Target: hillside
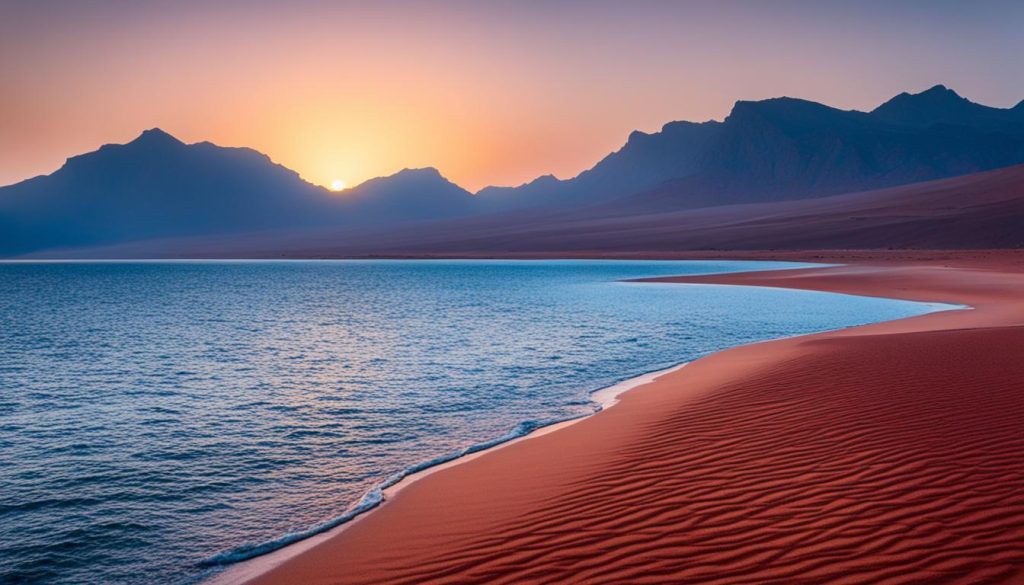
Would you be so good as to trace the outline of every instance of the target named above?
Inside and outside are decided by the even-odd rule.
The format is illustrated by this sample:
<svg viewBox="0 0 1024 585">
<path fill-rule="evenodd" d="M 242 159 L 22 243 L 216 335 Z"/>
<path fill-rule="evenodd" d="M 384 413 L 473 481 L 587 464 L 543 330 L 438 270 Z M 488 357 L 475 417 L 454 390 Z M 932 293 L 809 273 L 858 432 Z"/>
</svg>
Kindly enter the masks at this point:
<svg viewBox="0 0 1024 585">
<path fill-rule="evenodd" d="M 159 129 L 151 129 L 125 145 L 106 145 L 93 152 L 71 158 L 56 172 L 0 189 L 0 255 L 15 255 L 39 250 L 117 244 L 150 239 L 233 234 L 264 231 L 395 225 L 402 223 L 457 217 L 472 211 L 472 196 L 445 179 L 434 169 L 408 170 L 373 180 L 338 194 L 302 180 L 297 173 L 272 162 L 267 156 L 252 149 L 222 147 L 206 142 L 188 145 Z"/>
</svg>

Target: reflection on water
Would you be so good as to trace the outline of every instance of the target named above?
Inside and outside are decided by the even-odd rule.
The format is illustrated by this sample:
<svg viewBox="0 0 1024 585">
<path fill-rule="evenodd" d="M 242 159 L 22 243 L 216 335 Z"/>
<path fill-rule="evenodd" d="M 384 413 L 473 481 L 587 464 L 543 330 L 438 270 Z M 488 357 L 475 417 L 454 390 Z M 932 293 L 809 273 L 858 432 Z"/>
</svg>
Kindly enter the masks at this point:
<svg viewBox="0 0 1024 585">
<path fill-rule="evenodd" d="M 192 579 L 206 571 L 199 562 L 246 544 L 264 543 L 339 516 L 371 487 L 406 467 L 506 434 L 520 423 L 569 417 L 589 410 L 588 391 L 738 343 L 916 314 L 928 308 L 910 303 L 777 290 L 619 283 L 623 278 L 772 267 L 767 263 L 558 261 L 313 261 L 275 262 L 0 264 L 0 582 L 95 582 L 153 583 Z"/>
</svg>

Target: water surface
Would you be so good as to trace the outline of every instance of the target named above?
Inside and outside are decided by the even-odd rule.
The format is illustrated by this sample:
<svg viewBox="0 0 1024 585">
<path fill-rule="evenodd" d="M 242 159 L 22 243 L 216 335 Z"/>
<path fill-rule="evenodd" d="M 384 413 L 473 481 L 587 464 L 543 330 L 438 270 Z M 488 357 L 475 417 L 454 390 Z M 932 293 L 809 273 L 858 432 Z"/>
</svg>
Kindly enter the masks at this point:
<svg viewBox="0 0 1024 585">
<path fill-rule="evenodd" d="M 14 583 L 172 583 L 193 581 L 218 569 L 213 563 L 239 559 L 341 515 L 370 489 L 408 467 L 550 421 L 591 412 L 588 393 L 621 380 L 742 343 L 902 317 L 935 309 L 923 304 L 818 293 L 757 288 L 621 283 L 628 278 L 772 268 L 791 265 L 757 262 L 534 261 L 293 261 L 281 262 L 0 263 L 0 581 Z"/>
</svg>

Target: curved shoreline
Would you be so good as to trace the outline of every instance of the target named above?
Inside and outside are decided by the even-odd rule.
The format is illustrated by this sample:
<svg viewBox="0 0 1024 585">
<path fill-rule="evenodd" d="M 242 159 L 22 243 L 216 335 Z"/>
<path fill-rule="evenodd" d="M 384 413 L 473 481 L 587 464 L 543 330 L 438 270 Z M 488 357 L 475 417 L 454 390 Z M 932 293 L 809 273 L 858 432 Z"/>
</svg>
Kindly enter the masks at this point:
<svg viewBox="0 0 1024 585">
<path fill-rule="evenodd" d="M 470 446 L 464 451 L 419 464 L 395 474 L 397 481 L 390 479 L 370 490 L 351 508 L 340 516 L 300 533 L 285 535 L 283 544 L 277 541 L 260 545 L 273 547 L 267 552 L 256 552 L 250 557 L 238 560 L 217 560 L 219 556 L 235 554 L 234 550 L 216 555 L 203 564 L 211 566 L 225 566 L 224 570 L 203 580 L 206 585 L 237 585 L 251 581 L 322 543 L 332 539 L 350 529 L 369 514 L 377 510 L 400 492 L 420 480 L 443 470 L 460 465 L 520 442 L 549 434 L 575 424 L 606 410 L 618 403 L 618 398 L 626 392 L 654 382 L 659 378 L 683 368 L 688 362 L 639 375 L 589 393 L 589 399 L 597 406 L 592 412 L 569 418 L 546 423 L 523 434 L 517 434 L 515 430 L 499 438 Z M 931 312 L 969 308 L 936 302 L 921 302 L 935 307 Z M 745 346 L 819 334 L 815 332 L 753 342 Z M 662 282 L 675 277 L 664 277 L 621 281 L 627 283 Z M 836 264 L 820 264 L 812 269 L 832 268 L 842 266 Z M 805 270 L 809 268 L 781 268 L 777 271 L 794 270 Z M 704 276 L 718 276 L 714 273 Z"/>
<path fill-rule="evenodd" d="M 712 354 L 621 398 L 622 405 L 564 429 L 465 463 L 416 484 L 347 532 L 254 579 L 253 583 L 579 582 L 670 581 L 822 582 L 839 579 L 895 582 L 992 580 L 1011 581 L 1024 573 L 1024 521 L 1024 369 L 1016 349 L 1024 345 L 1024 278 L 1019 255 L 1010 252 L 1004 262 L 944 261 L 945 266 L 906 262 L 862 264 L 839 268 L 707 276 L 662 281 L 770 286 L 971 305 L 975 310 L 942 312 L 848 329 L 737 347 Z"/>
<path fill-rule="evenodd" d="M 199 565 L 221 570 L 198 580 L 205 585 L 236 585 L 248 582 L 312 548 L 341 534 L 414 483 L 437 472 L 459 465 L 522 441 L 539 437 L 559 430 L 596 415 L 617 404 L 619 396 L 630 390 L 652 383 L 660 377 L 674 372 L 685 366 L 688 362 L 682 363 L 638 375 L 587 393 L 595 408 L 590 412 L 563 419 L 542 422 L 537 426 L 523 430 L 524 423 L 500 437 L 471 445 L 462 451 L 443 455 L 431 460 L 419 463 L 395 473 L 380 484 L 374 486 L 342 514 L 299 532 L 288 533 L 275 540 L 240 547 L 218 553 L 202 561 Z M 745 344 L 751 345 L 816 334 L 822 332 L 812 332 L 777 338 L 772 338 Z M 935 306 L 931 312 L 964 308 L 943 303 L 920 303 Z M 659 282 L 658 277 L 619 281 L 628 284 Z M 834 263 L 804 263 L 818 269 L 842 266 Z M 772 271 L 807 270 L 808 266 L 772 268 Z M 708 273 L 707 276 L 732 273 Z"/>
<path fill-rule="evenodd" d="M 592 412 L 569 418 L 542 424 L 524 434 L 513 436 L 514 431 L 496 439 L 473 445 L 461 452 L 416 465 L 409 469 L 421 468 L 410 473 L 406 470 L 398 473 L 402 478 L 389 486 L 389 480 L 373 488 L 348 510 L 340 516 L 313 527 L 304 532 L 285 535 L 283 545 L 275 541 L 256 546 L 274 546 L 267 552 L 258 552 L 247 558 L 235 561 L 215 561 L 219 556 L 234 553 L 236 549 L 215 555 L 202 564 L 209 566 L 225 566 L 222 571 L 201 580 L 204 585 L 241 585 L 267 572 L 323 542 L 333 539 L 385 504 L 391 498 L 418 481 L 435 473 L 467 462 L 520 442 L 540 437 L 577 423 L 615 406 L 623 393 L 655 381 L 660 377 L 683 368 L 689 362 L 683 362 L 676 365 L 638 375 L 589 393 L 588 397 L 596 407 Z M 378 491 L 381 498 L 367 507 L 364 503 Z"/>
<path fill-rule="evenodd" d="M 211 572 L 196 577 L 197 582 L 207 585 L 231 585 L 242 583 L 263 573 L 318 544 L 337 535 L 378 508 L 411 484 L 444 469 L 470 461 L 480 456 L 524 440 L 538 437 L 579 422 L 617 404 L 619 395 L 634 388 L 653 382 L 656 378 L 682 368 L 687 362 L 633 376 L 588 393 L 587 397 L 594 407 L 593 411 L 566 418 L 543 421 L 525 421 L 505 434 L 496 438 L 473 444 L 460 451 L 446 454 L 412 465 L 389 476 L 382 482 L 373 486 L 341 514 L 303 530 L 284 534 L 276 539 L 243 545 L 219 552 L 199 562 L 199 566 L 209 568 Z M 790 266 L 778 266 L 770 270 L 797 270 L 812 267 L 824 268 L 838 265 L 815 262 L 789 262 Z M 616 281 L 627 284 L 642 283 L 644 279 Z"/>
</svg>

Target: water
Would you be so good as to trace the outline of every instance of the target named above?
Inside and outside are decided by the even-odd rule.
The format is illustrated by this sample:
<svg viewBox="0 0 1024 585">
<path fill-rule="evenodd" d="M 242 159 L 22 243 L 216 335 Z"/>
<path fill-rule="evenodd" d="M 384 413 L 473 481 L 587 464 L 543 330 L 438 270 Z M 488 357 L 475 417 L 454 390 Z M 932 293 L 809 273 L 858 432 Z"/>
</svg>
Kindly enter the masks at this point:
<svg viewBox="0 0 1024 585">
<path fill-rule="evenodd" d="M 913 303 L 773 289 L 621 283 L 624 278 L 781 267 L 779 263 L 719 262 L 515 261 L 305 261 L 291 262 L 54 263 L 0 264 L 0 583 L 191 583 L 219 569 L 217 563 L 243 558 L 342 515 L 369 490 L 404 469 L 548 421 L 590 413 L 589 391 L 736 344 L 919 314 L 936 307 Z"/>
</svg>

